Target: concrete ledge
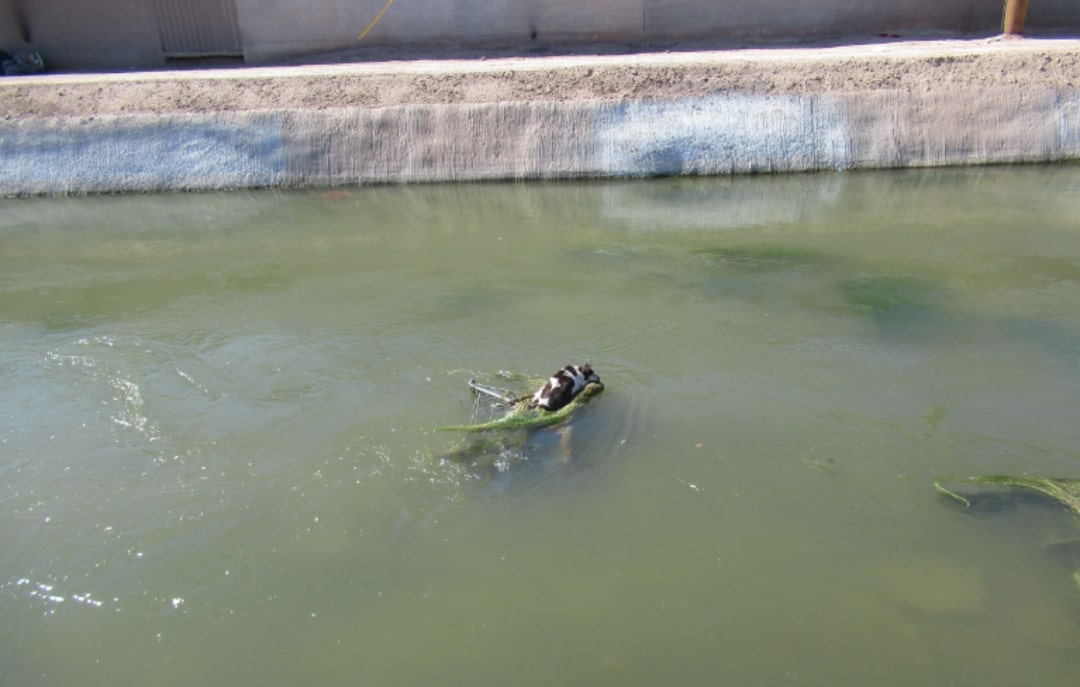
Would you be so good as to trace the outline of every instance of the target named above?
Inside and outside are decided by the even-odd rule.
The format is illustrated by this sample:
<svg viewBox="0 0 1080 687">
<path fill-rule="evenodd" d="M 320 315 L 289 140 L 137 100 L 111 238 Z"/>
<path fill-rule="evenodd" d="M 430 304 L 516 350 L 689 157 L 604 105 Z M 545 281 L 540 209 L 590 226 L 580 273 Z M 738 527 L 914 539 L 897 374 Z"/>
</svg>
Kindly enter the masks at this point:
<svg viewBox="0 0 1080 687">
<path fill-rule="evenodd" d="M 0 195 L 20 195 L 512 179 L 547 179 L 743 173 L 1059 161 L 1080 159 L 1080 41 L 1036 43 L 923 46 L 917 50 L 755 51 L 709 54 L 480 62 L 368 65 L 85 77 L 61 76 L 5 80 L 0 90 Z M 104 82 L 136 92 L 134 112 L 98 103 L 82 114 L 69 104 L 48 109 L 49 95 L 90 93 Z M 318 89 L 362 89 L 395 86 L 406 98 L 363 105 L 339 105 L 340 96 L 306 107 L 299 103 Z M 274 83 L 290 92 L 283 107 L 239 95 L 255 79 Z M 220 109 L 194 102 L 167 107 L 150 95 L 164 92 L 202 90 Z M 515 88 L 570 81 L 579 86 L 554 97 L 521 98 Z M 421 84 L 437 78 L 453 78 L 458 96 L 425 99 Z M 634 93 L 589 91 L 580 87 L 582 73 L 595 85 L 619 83 L 620 73 Z M 672 73 L 698 75 L 702 85 L 671 88 Z M 641 78 L 663 73 L 669 83 L 640 89 Z M 857 79 L 837 77 L 837 71 L 860 75 Z M 468 97 L 470 87 L 488 95 Z M 478 88 L 493 81 L 503 88 Z"/>
</svg>

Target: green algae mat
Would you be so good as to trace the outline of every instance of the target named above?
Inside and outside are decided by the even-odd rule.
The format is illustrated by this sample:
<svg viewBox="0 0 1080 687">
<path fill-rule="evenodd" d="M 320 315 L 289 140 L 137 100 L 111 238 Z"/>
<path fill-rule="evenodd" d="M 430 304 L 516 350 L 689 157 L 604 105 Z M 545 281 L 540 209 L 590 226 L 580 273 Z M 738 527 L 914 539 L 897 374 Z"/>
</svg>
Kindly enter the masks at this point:
<svg viewBox="0 0 1080 687">
<path fill-rule="evenodd" d="M 557 411 L 548 411 L 541 408 L 528 408 L 526 404 L 518 402 L 516 394 L 502 390 L 506 412 L 486 421 L 471 424 L 444 426 L 437 429 L 441 431 L 477 432 L 499 430 L 536 429 L 553 426 L 566 421 L 603 389 L 602 384 L 590 383 L 567 405 Z M 476 390 L 479 385 L 470 385 Z"/>
<path fill-rule="evenodd" d="M 570 422 L 578 412 L 604 389 L 603 383 L 590 383 L 567 405 L 557 411 L 549 411 L 539 407 L 531 408 L 524 402 L 533 391 L 543 385 L 547 378 L 502 373 L 500 378 L 513 380 L 522 387 L 521 392 L 469 381 L 474 397 L 472 416 L 468 424 L 441 426 L 436 431 L 462 434 L 462 439 L 442 453 L 439 457 L 481 472 L 497 473 L 526 460 L 529 436 L 548 427 L 562 434 L 561 446 L 567 458 L 570 454 Z"/>
</svg>

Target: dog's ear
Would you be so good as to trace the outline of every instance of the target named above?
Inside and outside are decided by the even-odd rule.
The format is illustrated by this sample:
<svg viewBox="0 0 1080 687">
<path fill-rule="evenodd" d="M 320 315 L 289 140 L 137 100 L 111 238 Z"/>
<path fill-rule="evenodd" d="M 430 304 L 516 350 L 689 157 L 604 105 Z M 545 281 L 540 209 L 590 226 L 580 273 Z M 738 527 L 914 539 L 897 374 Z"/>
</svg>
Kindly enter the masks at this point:
<svg viewBox="0 0 1080 687">
<path fill-rule="evenodd" d="M 587 359 L 584 364 L 581 368 L 582 373 L 587 376 L 592 372 L 591 364 Z"/>
</svg>

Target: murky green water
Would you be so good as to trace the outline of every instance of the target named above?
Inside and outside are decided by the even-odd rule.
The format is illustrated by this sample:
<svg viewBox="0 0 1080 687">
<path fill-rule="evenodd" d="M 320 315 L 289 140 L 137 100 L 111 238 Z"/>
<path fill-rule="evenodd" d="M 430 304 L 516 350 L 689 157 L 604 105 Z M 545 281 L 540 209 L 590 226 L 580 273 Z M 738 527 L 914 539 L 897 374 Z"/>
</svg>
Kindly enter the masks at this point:
<svg viewBox="0 0 1080 687">
<path fill-rule="evenodd" d="M 1040 548 L 1073 532 L 1064 513 L 1032 503 L 1004 513 L 963 513 L 933 491 L 934 476 L 1001 472 L 1080 477 L 1080 168 L 1063 167 L 548 185 L 486 185 L 1 201 L 0 219 L 0 673 L 9 685 L 222 684 L 561 685 L 565 684 L 1074 685 L 1080 681 L 1080 591 L 1069 578 L 1070 565 Z M 501 472 L 443 460 L 459 437 L 432 428 L 470 419 L 469 379 L 508 370 L 544 375 L 588 357 L 608 386 L 564 432 L 539 431 Z"/>
</svg>

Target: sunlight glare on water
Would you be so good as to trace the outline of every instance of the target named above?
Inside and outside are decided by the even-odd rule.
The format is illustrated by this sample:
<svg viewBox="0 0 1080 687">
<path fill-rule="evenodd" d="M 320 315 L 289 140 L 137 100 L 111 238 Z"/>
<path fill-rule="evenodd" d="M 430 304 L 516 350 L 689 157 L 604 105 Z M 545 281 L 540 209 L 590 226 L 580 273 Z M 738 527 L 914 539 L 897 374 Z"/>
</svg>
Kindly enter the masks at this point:
<svg viewBox="0 0 1080 687">
<path fill-rule="evenodd" d="M 0 673 L 10 685 L 223 684 L 784 684 L 1077 684 L 1080 675 L 1080 591 L 1071 577 L 1077 563 L 1042 546 L 1079 536 L 1068 513 L 1033 501 L 990 514 L 965 511 L 935 492 L 934 477 L 996 473 L 1080 477 L 1080 171 L 1073 166 L 586 183 L 399 187 L 318 191 L 0 200 L 0 539 Z M 438 428 L 471 420 L 470 378 L 513 387 L 500 370 L 542 377 L 588 358 L 607 386 L 567 427 L 513 436 L 514 443 L 470 454 L 462 434 Z"/>
</svg>

